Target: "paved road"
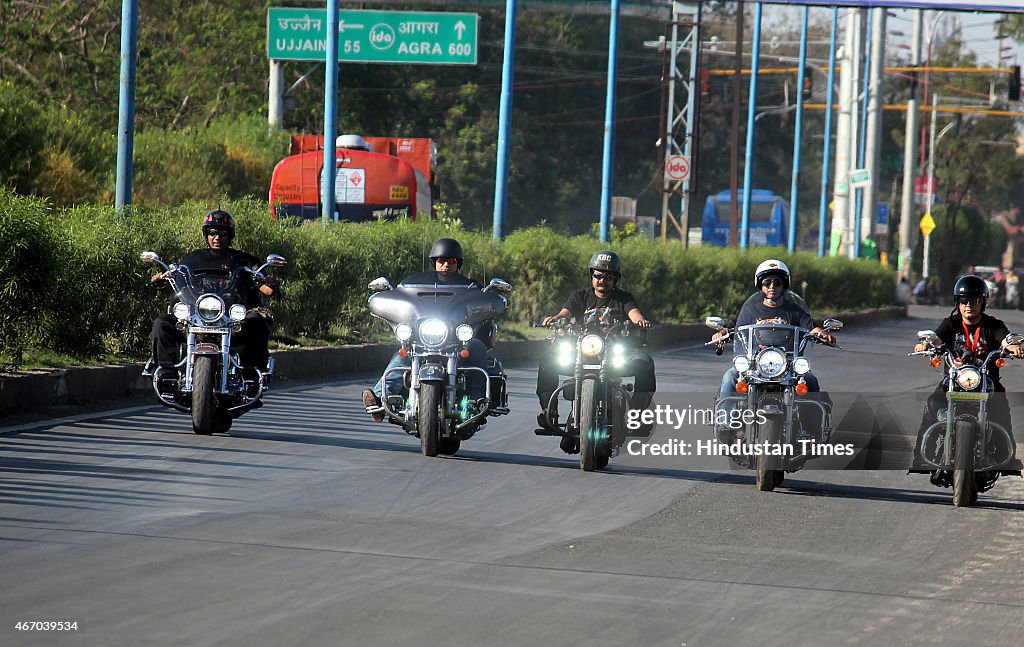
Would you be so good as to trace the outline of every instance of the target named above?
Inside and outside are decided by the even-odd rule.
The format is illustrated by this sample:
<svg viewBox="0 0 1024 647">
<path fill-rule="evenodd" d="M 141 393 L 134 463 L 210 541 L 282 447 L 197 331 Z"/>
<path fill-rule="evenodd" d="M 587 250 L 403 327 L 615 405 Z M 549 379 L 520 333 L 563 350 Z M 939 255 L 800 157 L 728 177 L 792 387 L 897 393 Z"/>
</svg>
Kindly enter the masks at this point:
<svg viewBox="0 0 1024 647">
<path fill-rule="evenodd" d="M 806 470 L 791 475 L 776 493 L 756 493 L 751 473 L 678 457 L 618 456 L 606 473 L 581 473 L 575 458 L 559 453 L 556 439 L 534 436 L 533 370 L 511 371 L 512 416 L 493 420 L 453 458 L 421 457 L 417 440 L 390 426 L 370 423 L 357 399 L 362 384 L 347 382 L 271 394 L 267 406 L 238 420 L 230 436 L 196 437 L 185 416 L 159 407 L 143 407 L 0 433 L 0 645 L 574 645 L 583 644 L 692 645 L 953 644 L 1017 644 L 1024 635 L 1024 560 L 1018 547 L 1024 532 L 1024 479 L 1004 479 L 972 509 L 952 509 L 949 492 L 899 470 Z M 937 380 L 923 359 L 904 357 L 917 329 L 933 326 L 944 310 L 914 307 L 916 319 L 844 332 L 841 351 L 816 350 L 814 371 L 850 412 L 843 426 L 857 428 L 859 411 L 878 411 L 913 422 L 919 413 L 908 392 L 928 392 Z M 659 402 L 679 408 L 709 405 L 727 360 L 692 346 L 658 354 Z M 659 427 L 651 441 L 710 437 L 706 426 Z M 77 621 L 78 631 L 28 632 L 13 629 L 21 621 Z M 1024 393 L 1024 365 L 1004 370 L 1007 387 Z M 1024 330 L 1024 315 L 1002 312 L 1012 328 Z"/>
</svg>

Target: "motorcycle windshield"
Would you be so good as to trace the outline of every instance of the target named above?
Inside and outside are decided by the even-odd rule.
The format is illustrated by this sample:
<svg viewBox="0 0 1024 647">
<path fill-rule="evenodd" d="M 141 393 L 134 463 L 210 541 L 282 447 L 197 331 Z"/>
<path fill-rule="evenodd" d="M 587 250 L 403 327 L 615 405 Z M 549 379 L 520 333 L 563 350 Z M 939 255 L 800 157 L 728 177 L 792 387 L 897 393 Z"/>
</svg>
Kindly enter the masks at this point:
<svg viewBox="0 0 1024 647">
<path fill-rule="evenodd" d="M 799 346 L 805 335 L 809 334 L 808 330 L 800 327 L 780 324 L 766 323 L 738 327 L 734 347 L 734 355 L 752 358 L 765 348 L 776 348 L 784 350 L 789 355 L 794 356 L 799 354 Z M 806 347 L 802 355 L 808 355 Z"/>
<path fill-rule="evenodd" d="M 507 307 L 507 301 L 500 295 L 493 291 L 483 292 L 477 283 L 456 273 L 422 272 L 408 276 L 394 289 L 376 293 L 369 298 L 369 308 L 372 314 L 386 320 L 393 326 L 403 323 L 413 325 L 422 319 L 438 318 L 452 325 L 467 323 L 473 326 L 501 315 Z"/>
<path fill-rule="evenodd" d="M 175 295 L 180 301 L 189 305 L 194 305 L 201 295 L 208 294 L 215 294 L 220 296 L 228 306 L 237 303 L 245 303 L 244 296 L 250 286 L 251 276 L 245 268 L 237 268 L 230 273 L 215 271 L 205 271 L 194 274 L 187 266 L 179 265 L 174 271 L 173 279 L 175 290 Z"/>
</svg>

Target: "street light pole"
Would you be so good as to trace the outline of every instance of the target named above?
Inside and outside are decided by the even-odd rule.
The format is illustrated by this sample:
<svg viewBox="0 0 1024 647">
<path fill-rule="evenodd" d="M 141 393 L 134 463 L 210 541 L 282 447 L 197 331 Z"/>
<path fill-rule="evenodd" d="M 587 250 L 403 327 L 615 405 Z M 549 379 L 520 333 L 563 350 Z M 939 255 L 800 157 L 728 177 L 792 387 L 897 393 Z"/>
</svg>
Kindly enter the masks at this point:
<svg viewBox="0 0 1024 647">
<path fill-rule="evenodd" d="M 900 278 L 908 278 L 910 273 L 912 249 L 911 241 L 914 216 L 914 194 L 915 166 L 918 126 L 918 77 L 916 72 L 911 75 L 910 95 L 908 99 L 905 124 L 905 140 L 903 181 L 901 202 L 898 250 L 898 273 Z M 922 10 L 914 11 L 910 66 L 916 67 L 920 66 L 921 44 L 921 34 L 923 19 Z"/>
</svg>

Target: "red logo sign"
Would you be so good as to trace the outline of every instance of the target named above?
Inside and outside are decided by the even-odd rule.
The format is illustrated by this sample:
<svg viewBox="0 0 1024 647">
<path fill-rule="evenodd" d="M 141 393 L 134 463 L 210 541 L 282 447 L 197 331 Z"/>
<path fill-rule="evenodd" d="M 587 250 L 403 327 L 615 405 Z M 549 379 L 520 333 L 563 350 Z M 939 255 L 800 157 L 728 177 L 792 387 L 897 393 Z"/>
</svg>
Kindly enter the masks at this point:
<svg viewBox="0 0 1024 647">
<path fill-rule="evenodd" d="M 685 156 L 679 155 L 675 155 L 670 157 L 666 160 L 665 169 L 665 177 L 670 181 L 684 181 L 689 177 L 690 171 L 690 160 Z"/>
<path fill-rule="evenodd" d="M 350 176 L 349 175 L 349 180 L 353 185 L 358 187 L 362 180 L 362 178 L 357 171 Z"/>
</svg>

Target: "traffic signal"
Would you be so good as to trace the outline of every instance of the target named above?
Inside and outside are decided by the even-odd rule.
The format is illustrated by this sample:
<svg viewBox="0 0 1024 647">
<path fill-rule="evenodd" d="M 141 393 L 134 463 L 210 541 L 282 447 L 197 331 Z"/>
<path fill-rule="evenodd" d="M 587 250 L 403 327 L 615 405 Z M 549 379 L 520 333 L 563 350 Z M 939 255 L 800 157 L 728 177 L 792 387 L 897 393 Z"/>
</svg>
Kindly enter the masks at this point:
<svg viewBox="0 0 1024 647">
<path fill-rule="evenodd" d="M 812 69 L 807 65 L 804 69 L 804 75 L 802 91 L 802 96 L 804 100 L 812 99 L 813 91 Z"/>
<path fill-rule="evenodd" d="M 702 70 L 699 75 L 699 82 L 700 90 L 701 94 L 706 96 L 710 93 L 711 87 L 710 76 L 710 72 L 706 70 Z"/>
<path fill-rule="evenodd" d="M 1011 68 L 1011 72 L 1008 91 L 1008 99 L 1011 101 L 1020 101 L 1021 95 L 1021 69 L 1019 65 L 1016 65 Z"/>
</svg>

